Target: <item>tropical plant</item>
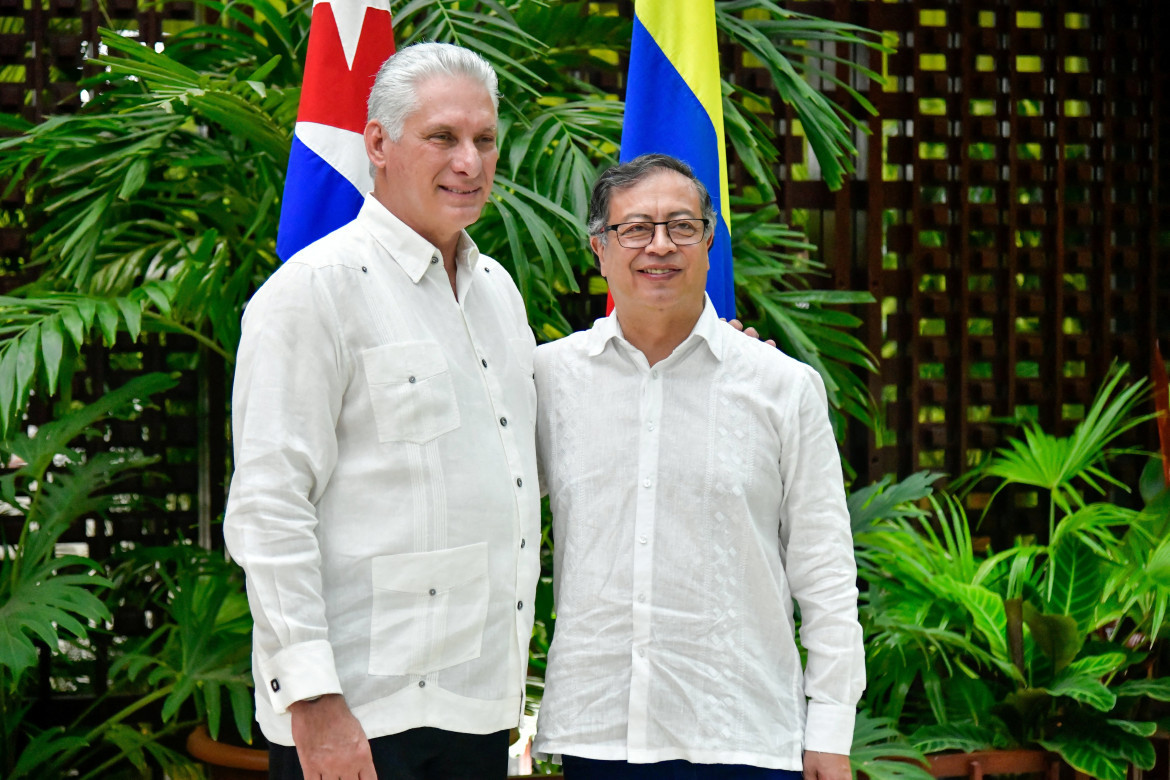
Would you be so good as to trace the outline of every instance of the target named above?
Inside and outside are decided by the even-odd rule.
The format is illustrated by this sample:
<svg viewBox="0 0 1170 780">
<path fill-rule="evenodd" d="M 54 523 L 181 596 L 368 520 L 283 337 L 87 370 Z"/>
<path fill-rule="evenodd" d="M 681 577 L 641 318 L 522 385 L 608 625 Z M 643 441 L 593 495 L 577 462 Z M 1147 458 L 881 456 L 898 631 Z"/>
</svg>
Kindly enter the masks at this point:
<svg viewBox="0 0 1170 780">
<path fill-rule="evenodd" d="M 1094 777 L 1122 780 L 1129 764 L 1148 769 L 1154 762 L 1152 702 L 1170 700 L 1170 676 L 1154 662 L 1167 639 L 1166 609 L 1170 593 L 1170 490 L 1138 510 L 1106 502 L 1089 503 L 1067 486 L 1087 472 L 1103 480 L 1115 436 L 1148 419 L 1133 410 L 1140 382 L 1120 392 L 1116 375 L 1105 382 L 1081 430 L 1063 442 L 1032 426 L 1025 441 L 1011 440 L 1000 461 L 982 469 L 1005 480 L 1047 486 L 1055 497 L 1054 531 L 1046 543 L 1023 539 L 1004 551 L 978 550 L 962 503 L 953 497 L 932 498 L 928 517 L 879 518 L 857 535 L 859 573 L 868 586 L 863 595 L 862 616 L 867 635 L 869 686 L 865 699 L 876 714 L 890 718 L 924 752 L 1025 746 L 1054 750 L 1073 767 Z M 1036 479 L 1035 463 L 1045 463 L 1045 475 L 1062 474 L 1061 479 Z M 1018 473 L 1006 468 L 1007 462 L 1024 464 Z"/>
<path fill-rule="evenodd" d="M 174 385 L 173 378 L 151 373 L 103 395 L 100 400 L 39 427 L 34 435 L 16 434 L 0 442 L 0 462 L 21 464 L 0 478 L 0 507 L 6 515 L 21 518 L 22 530 L 16 544 L 0 546 L 0 768 L 8 778 L 57 776 L 49 769 L 60 756 L 92 749 L 98 741 L 108 740 L 132 753 L 134 749 L 118 739 L 127 735 L 113 723 L 88 729 L 37 728 L 26 720 L 34 696 L 41 654 L 63 655 L 61 648 L 69 642 L 84 644 L 96 627 L 113 618 L 101 595 L 113 585 L 96 562 L 79 555 L 58 555 L 56 545 L 62 534 L 81 518 L 102 519 L 124 499 L 112 490 L 117 483 L 153 462 L 138 452 L 101 452 L 87 457 L 73 442 L 106 415 L 143 403 L 150 395 Z"/>
<path fill-rule="evenodd" d="M 161 50 L 140 45 L 130 33 L 101 30 L 100 55 L 88 61 L 87 101 L 80 111 L 32 125 L 17 116 L 0 116 L 0 181 L 24 194 L 34 281 L 0 299 L 0 437 L 27 448 L 20 429 L 31 399 L 56 400 L 61 421 L 74 420 L 71 377 L 85 367 L 89 346 L 183 333 L 201 344 L 200 361 L 233 362 L 243 303 L 277 266 L 275 234 L 308 30 L 308 3 L 283 7 L 265 0 L 196 0 L 212 21 L 193 23 L 168 35 Z M 576 1 L 413 0 L 392 3 L 398 44 L 427 38 L 464 44 L 483 53 L 501 74 L 501 160 L 491 201 L 471 232 L 482 249 L 504 261 L 523 292 L 532 326 L 543 341 L 587 324 L 591 312 L 573 294 L 599 286 L 582 228 L 589 188 L 599 169 L 616 161 L 624 105 L 596 85 L 595 74 L 615 74 L 630 37 L 630 20 Z M 239 726 L 245 676 L 233 643 L 242 627 L 236 582 L 222 589 L 207 577 L 214 561 L 185 545 L 173 552 L 189 565 L 180 573 L 166 551 L 141 552 L 108 573 L 90 561 L 46 558 L 53 536 L 20 537 L 12 555 L 39 562 L 4 569 L 52 574 L 68 594 L 51 631 L 73 633 L 79 649 L 107 616 L 96 599 L 133 599 L 126 587 L 111 590 L 98 572 L 117 583 L 146 582 L 162 622 L 151 636 L 131 642 L 118 638 L 110 685 L 136 702 L 96 726 L 83 722 L 29 736 L 19 716 L 27 705 L 27 673 L 4 714 L 9 764 L 28 774 L 50 765 L 64 772 L 69 762 L 114 773 L 114 763 L 180 765 L 156 740 L 189 717 L 221 718 L 220 697 L 226 695 Z M 834 408 L 867 421 L 870 399 L 851 367 L 870 367 L 872 357 L 846 331 L 858 322 L 838 307 L 870 300 L 867 293 L 820 293 L 806 278 L 821 271 L 799 234 L 778 224 L 775 127 L 780 107 L 725 80 L 723 87 L 727 132 L 733 158 L 755 181 L 734 203 L 733 232 L 741 306 L 791 352 L 821 370 Z M 829 186 L 839 186 L 854 153 L 849 130 L 861 127 L 844 103 L 810 88 L 803 77 L 812 74 L 865 110 L 872 110 L 848 84 L 877 74 L 849 62 L 845 50 L 883 53 L 877 35 L 853 26 L 788 12 L 769 0 L 735 0 L 716 7 L 721 34 L 759 58 L 802 123 Z M 76 468 L 110 469 L 110 477 L 147 465 L 138 455 L 98 452 Z M 207 667 L 193 652 L 201 638 L 211 642 L 219 662 Z M 158 704 L 157 723 L 126 726 Z M 12 589 L 0 609 L 20 609 Z M 154 699 L 141 705 L 144 684 L 153 687 Z M 52 648 L 45 623 L 33 631 Z M 836 82 L 838 64 L 854 75 Z M 55 430 L 43 424 L 35 441 Z M 115 393 L 97 404 L 121 403 Z M 553 627 L 550 607 L 543 642 Z"/>
<path fill-rule="evenodd" d="M 68 374 L 81 344 L 99 335 L 109 343 L 112 332 L 184 332 L 202 340 L 217 360 L 234 356 L 243 302 L 277 265 L 274 235 L 308 29 L 303 5 L 284 13 L 264 0 L 227 4 L 199 0 L 216 14 L 216 23 L 194 25 L 170 35 L 161 53 L 110 30 L 101 31 L 105 53 L 92 62 L 99 74 L 83 85 L 93 96 L 80 112 L 32 125 L 15 116 L 0 117 L 0 125 L 14 136 L 0 142 L 0 179 L 23 189 L 32 226 L 30 267 L 41 271 L 38 280 L 6 297 L 0 328 L 0 432 L 18 419 L 34 386 L 52 393 L 59 376 Z M 501 141 L 504 155 L 489 206 L 471 232 L 482 248 L 506 263 L 523 292 L 532 324 L 542 339 L 553 339 L 588 322 L 588 313 L 567 310 L 561 300 L 595 277 L 582 226 L 589 188 L 600 167 L 616 161 L 623 104 L 590 83 L 584 74 L 612 71 L 629 39 L 630 21 L 617 15 L 597 14 L 584 2 L 518 3 L 417 0 L 393 5 L 399 45 L 425 38 L 461 43 L 484 53 L 501 75 Z M 751 197 L 740 201 L 733 239 L 744 259 L 740 277 L 745 313 L 776 332 L 781 345 L 823 372 L 833 405 L 866 420 L 870 399 L 849 367 L 873 365 L 861 343 L 843 333 L 858 321 L 833 307 L 871 300 L 866 293 L 821 293 L 806 289 L 815 264 L 785 260 L 809 249 L 795 234 L 775 226 L 776 150 L 769 102 L 724 82 L 728 136 L 738 162 L 756 178 Z M 856 27 L 788 12 L 768 0 L 739 0 L 719 6 L 718 21 L 727 39 L 758 56 L 801 121 L 831 185 L 838 185 L 853 149 L 845 129 L 856 124 L 842 106 L 808 87 L 801 75 L 818 75 L 869 111 L 860 95 L 827 75 L 847 47 L 883 52 L 876 35 Z M 876 71 L 849 65 L 860 78 L 876 77 Z"/>
<path fill-rule="evenodd" d="M 1052 538 L 1059 511 L 1065 514 L 1086 506 L 1084 494 L 1086 488 L 1104 496 L 1106 484 L 1122 490 L 1130 489 L 1109 474 L 1105 464 L 1110 458 L 1137 450 L 1110 447 L 1116 438 L 1152 419 L 1154 415 L 1138 415 L 1133 412 L 1144 399 L 1146 380 L 1141 378 L 1126 387 L 1121 384 L 1128 370 L 1125 364 L 1113 364 L 1093 402 L 1069 437 L 1057 437 L 1046 432 L 1034 420 L 1024 423 L 1024 439 L 1012 438 L 979 468 L 973 470 L 959 479 L 956 486 L 971 486 L 987 478 L 998 480 L 998 485 L 987 502 L 985 512 L 990 510 L 995 497 L 1009 485 L 1028 485 L 1048 491 L 1049 526 L 1048 533 Z"/>
</svg>

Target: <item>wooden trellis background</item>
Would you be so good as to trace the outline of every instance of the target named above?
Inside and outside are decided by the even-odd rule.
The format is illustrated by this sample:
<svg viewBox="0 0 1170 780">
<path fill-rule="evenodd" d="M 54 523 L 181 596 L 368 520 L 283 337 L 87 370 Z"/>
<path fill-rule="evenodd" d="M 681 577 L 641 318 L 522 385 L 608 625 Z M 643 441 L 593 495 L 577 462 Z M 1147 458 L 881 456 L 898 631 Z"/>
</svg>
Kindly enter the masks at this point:
<svg viewBox="0 0 1170 780">
<path fill-rule="evenodd" d="M 940 0 L 899 3 L 839 0 L 792 3 L 796 10 L 880 30 L 898 47 L 896 55 L 867 63 L 888 78 L 865 92 L 880 114 L 871 119 L 856 178 L 835 194 L 816 181 L 814 163 L 791 115 L 778 118 L 784 141 L 782 204 L 791 221 L 805 225 L 839 289 L 868 289 L 880 303 L 863 311 L 863 339 L 882 364 L 868 384 L 885 417 L 885 428 L 876 435 L 854 429 L 849 442 L 850 463 L 864 476 L 929 469 L 959 475 L 1002 442 L 1004 418 L 1036 419 L 1049 431 L 1068 435 L 1084 414 L 1114 359 L 1131 364 L 1131 376 L 1148 376 L 1156 337 L 1170 354 L 1170 172 L 1161 152 L 1169 139 L 1166 47 L 1156 39 L 1170 18 L 1163 0 Z M 1018 491 L 998 501 L 984 528 L 1000 538 L 1045 528 L 1046 513 L 1033 511 L 1035 492 Z M 759 73 L 733 56 L 729 65 L 752 89 L 764 90 Z M 1125 441 L 1153 449 L 1157 439 L 1152 424 Z M 1136 488 L 1138 465 L 1134 459 L 1117 474 Z M 988 494 L 977 492 L 968 501 L 979 510 Z"/>
<path fill-rule="evenodd" d="M 882 363 L 868 385 L 883 410 L 884 427 L 875 435 L 855 427 L 847 443 L 849 459 L 863 481 L 927 468 L 958 474 L 994 448 L 1005 430 L 996 420 L 1019 416 L 1036 418 L 1049 430 L 1066 434 L 1078 422 L 1114 358 L 1129 362 L 1138 376 L 1147 374 L 1156 336 L 1170 342 L 1170 172 L 1160 153 L 1169 135 L 1166 47 L 1155 39 L 1170 17 L 1163 0 L 912 0 L 821 0 L 791 3 L 794 9 L 883 31 L 898 48 L 896 55 L 867 62 L 889 78 L 863 88 L 880 113 L 870 120 L 856 177 L 835 194 L 821 184 L 801 133 L 763 73 L 730 48 L 723 51 L 725 74 L 773 100 L 783 148 L 781 205 L 791 223 L 806 226 L 839 289 L 869 289 L 880 303 L 857 310 L 865 322 L 861 337 Z M 0 0 L 0 109 L 35 120 L 79 106 L 76 86 L 98 26 L 137 31 L 147 43 L 161 40 L 169 25 L 193 17 L 193 3 L 135 0 Z M 223 420 L 220 380 L 192 377 L 155 416 L 146 450 L 161 454 L 172 477 L 159 509 L 188 526 L 195 505 L 213 516 L 223 504 L 222 467 L 195 476 L 201 464 L 223 463 Z M 20 283 L 27 250 L 19 195 L 0 202 L 0 291 Z M 1037 514 L 1027 510 L 1034 497 L 1023 491 L 1001 503 L 991 529 L 1028 531 Z M 167 347 L 156 345 L 117 365 L 122 374 L 166 360 Z M 1128 442 L 1154 446 L 1153 426 Z M 123 426 L 127 443 L 136 443 L 141 426 Z M 99 549 L 119 538 L 115 528 Z"/>
</svg>

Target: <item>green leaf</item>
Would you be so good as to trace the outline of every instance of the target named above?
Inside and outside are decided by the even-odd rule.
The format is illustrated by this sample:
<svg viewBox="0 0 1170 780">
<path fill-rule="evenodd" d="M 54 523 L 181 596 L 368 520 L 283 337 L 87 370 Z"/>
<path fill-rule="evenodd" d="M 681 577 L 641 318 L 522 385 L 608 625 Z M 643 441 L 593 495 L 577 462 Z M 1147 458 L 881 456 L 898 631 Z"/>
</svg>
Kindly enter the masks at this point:
<svg viewBox="0 0 1170 780">
<path fill-rule="evenodd" d="M 1067 615 L 1075 620 L 1081 631 L 1087 631 L 1091 626 L 1099 598 L 1102 580 L 1101 561 L 1086 544 L 1076 537 L 1066 536 L 1055 546 L 1049 571 L 1049 597 L 1046 611 L 1057 614 Z"/>
<path fill-rule="evenodd" d="M 1116 704 L 1117 696 L 1098 679 L 1085 676 L 1065 677 L 1056 683 L 1044 689 L 1054 696 L 1064 696 L 1089 705 L 1102 712 L 1107 712 Z"/>
<path fill-rule="evenodd" d="M 1058 671 L 1070 663 L 1080 651 L 1085 639 L 1085 635 L 1078 626 L 1075 619 L 1066 615 L 1050 615 L 1041 613 L 1032 606 L 1030 602 L 1025 602 L 1023 608 L 1025 621 L 1031 631 L 1032 637 L 1037 647 L 1053 661 L 1055 667 Z"/>
<path fill-rule="evenodd" d="M 46 376 L 49 394 L 55 393 L 64 347 L 63 322 L 62 317 L 58 316 L 42 321 L 41 326 L 41 342 L 42 358 Z"/>
<path fill-rule="evenodd" d="M 7 439 L 8 429 L 11 413 L 18 400 L 15 396 L 16 382 L 16 356 L 17 350 L 11 347 L 0 350 L 0 440 Z"/>
<path fill-rule="evenodd" d="M 1070 676 L 1075 675 L 1083 675 L 1095 678 L 1099 678 L 1104 676 L 1124 667 L 1127 663 L 1128 658 L 1126 653 L 1118 652 L 1110 652 L 1080 658 L 1068 665 L 1065 673 Z"/>
<path fill-rule="evenodd" d="M 137 340 L 140 332 L 142 311 L 140 303 L 124 298 L 116 298 L 115 302 L 121 312 L 131 339 Z"/>
<path fill-rule="evenodd" d="M 878 482 L 850 493 L 847 500 L 853 534 L 857 534 L 869 530 L 876 519 L 887 517 L 920 517 L 925 513 L 913 506 L 914 502 L 931 495 L 933 489 L 932 484 L 943 475 L 927 471 L 920 471 L 899 482 L 893 482 L 893 476 L 887 476 Z"/>
<path fill-rule="evenodd" d="M 1149 727 L 1141 723 L 1096 717 L 1087 717 L 1083 714 L 1069 713 L 1061 726 L 1039 743 L 1048 749 L 1055 750 L 1074 768 L 1091 776 L 1108 780 L 1118 780 L 1125 777 L 1129 763 L 1143 769 L 1152 769 L 1156 759 L 1154 749 L 1148 738 L 1139 734 Z"/>
<path fill-rule="evenodd" d="M 66 732 L 63 727 L 57 726 L 45 730 L 35 735 L 28 744 L 20 751 L 19 756 L 10 776 L 11 780 L 18 780 L 22 778 L 30 778 L 34 780 L 40 780 L 46 776 L 45 771 L 54 759 L 88 745 L 84 738 L 76 734 Z"/>
<path fill-rule="evenodd" d="M 166 316 L 170 316 L 172 312 L 172 307 L 170 298 L 167 291 L 169 289 L 158 283 L 150 283 L 145 285 L 141 288 L 143 293 L 152 301 L 159 312 Z M 173 295 L 173 286 L 170 286 L 171 292 Z"/>
<path fill-rule="evenodd" d="M 85 333 L 89 326 L 82 319 L 78 311 L 74 306 L 66 305 L 61 308 L 61 318 L 66 331 L 69 334 L 75 349 L 80 350 L 84 342 Z"/>
<path fill-rule="evenodd" d="M 124 201 L 129 200 L 140 190 L 145 182 L 150 166 L 149 160 L 140 159 L 131 163 L 118 193 L 118 198 Z"/>
<path fill-rule="evenodd" d="M 1143 697 L 1163 702 L 1170 702 L 1170 676 L 1155 679 L 1127 680 L 1113 689 L 1117 696 L 1122 698 Z"/>
<path fill-rule="evenodd" d="M 19 400 L 24 398 L 27 394 L 38 363 L 40 327 L 34 323 L 21 337 L 16 348 L 16 390 L 15 397 Z"/>
<path fill-rule="evenodd" d="M 1134 721 L 1115 719 L 1109 719 L 1109 723 L 1132 735 L 1148 738 L 1154 736 L 1158 728 L 1158 723 L 1151 721 Z"/>
<path fill-rule="evenodd" d="M 1049 738 L 1036 741 L 1045 749 L 1058 753 L 1064 761 L 1076 770 L 1099 780 L 1126 780 L 1128 765 L 1125 760 L 1105 754 L 1095 743 L 1079 738 L 1059 733 Z"/>
<path fill-rule="evenodd" d="M 1006 636 L 1006 616 L 1002 599 L 998 594 L 988 589 L 966 583 L 956 582 L 953 586 L 954 592 L 961 597 L 962 603 L 972 618 L 976 629 L 980 632 L 994 654 L 1002 658 L 1007 655 Z"/>
<path fill-rule="evenodd" d="M 119 321 L 117 311 L 111 302 L 104 300 L 98 300 L 96 303 L 96 311 L 98 323 L 103 336 L 103 340 L 106 346 L 113 346 L 116 340 Z"/>
<path fill-rule="evenodd" d="M 916 730 L 911 736 L 911 743 L 919 750 L 926 754 L 936 753 L 951 750 L 970 752 L 991 749 L 995 740 L 995 733 L 993 729 L 971 723 L 944 723 L 924 726 Z"/>
</svg>

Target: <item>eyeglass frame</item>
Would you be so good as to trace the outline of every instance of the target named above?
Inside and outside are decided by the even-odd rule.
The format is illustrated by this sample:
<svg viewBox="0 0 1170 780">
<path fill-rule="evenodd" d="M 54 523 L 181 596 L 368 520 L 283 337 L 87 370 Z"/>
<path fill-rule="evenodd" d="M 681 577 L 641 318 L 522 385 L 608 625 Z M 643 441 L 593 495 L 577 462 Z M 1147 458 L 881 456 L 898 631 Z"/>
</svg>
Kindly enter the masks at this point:
<svg viewBox="0 0 1170 780">
<path fill-rule="evenodd" d="M 656 235 L 658 226 L 666 226 L 666 234 L 668 239 L 677 246 L 691 246 L 701 243 L 707 235 L 710 227 L 709 220 L 704 217 L 681 217 L 663 221 L 634 220 L 627 222 L 610 224 L 604 227 L 603 234 L 614 230 L 616 239 L 623 248 L 632 249 L 641 249 L 653 243 Z M 635 247 L 626 246 L 621 240 L 621 236 L 617 228 L 632 224 L 647 224 L 652 226 L 652 231 L 649 241 L 645 244 Z M 679 243 L 670 235 L 669 224 L 683 221 L 699 221 L 704 226 L 696 241 L 689 243 Z"/>
</svg>

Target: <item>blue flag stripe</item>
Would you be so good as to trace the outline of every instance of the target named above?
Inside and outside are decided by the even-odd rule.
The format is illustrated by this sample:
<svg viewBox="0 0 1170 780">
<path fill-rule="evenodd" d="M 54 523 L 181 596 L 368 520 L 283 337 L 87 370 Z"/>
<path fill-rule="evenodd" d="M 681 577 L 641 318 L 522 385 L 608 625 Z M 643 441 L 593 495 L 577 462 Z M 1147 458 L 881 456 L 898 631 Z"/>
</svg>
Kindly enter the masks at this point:
<svg viewBox="0 0 1170 780">
<path fill-rule="evenodd" d="M 363 196 L 345 177 L 309 148 L 294 135 L 290 154 L 287 181 L 296 183 L 296 187 L 285 187 L 277 243 L 277 253 L 282 261 L 287 260 L 298 251 L 352 220 L 362 206 Z M 304 219 L 305 215 L 312 215 L 312 219 Z"/>
<path fill-rule="evenodd" d="M 654 152 L 668 154 L 688 162 L 707 188 L 713 200 L 717 216 L 714 242 L 711 249 L 707 291 L 720 317 L 735 317 L 734 287 L 729 229 L 722 218 L 720 196 L 720 170 L 717 144 L 723 142 L 716 135 L 710 116 L 677 70 L 639 20 L 635 18 L 631 49 L 620 162 L 626 162 L 642 154 Z"/>
</svg>

